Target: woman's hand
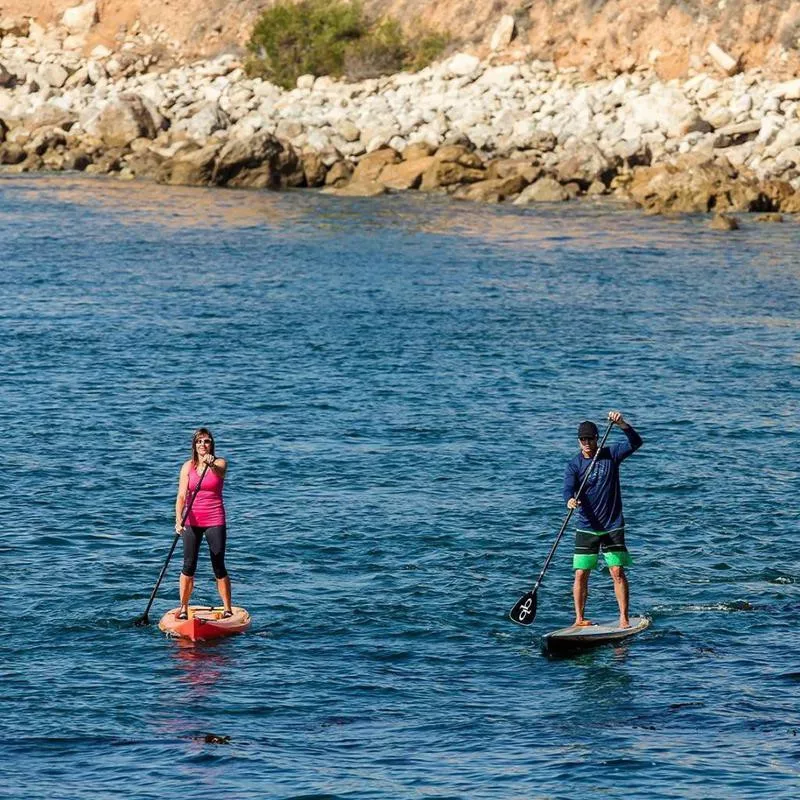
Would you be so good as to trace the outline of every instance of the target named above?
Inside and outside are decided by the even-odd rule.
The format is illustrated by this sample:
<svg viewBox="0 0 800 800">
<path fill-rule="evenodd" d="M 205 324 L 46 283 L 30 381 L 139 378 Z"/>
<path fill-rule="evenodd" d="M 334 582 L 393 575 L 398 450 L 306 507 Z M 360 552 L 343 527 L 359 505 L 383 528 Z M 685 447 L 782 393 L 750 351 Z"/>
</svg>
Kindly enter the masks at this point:
<svg viewBox="0 0 800 800">
<path fill-rule="evenodd" d="M 202 458 L 203 463 L 209 466 L 213 466 L 216 460 L 214 454 L 206 453 Z"/>
<path fill-rule="evenodd" d="M 185 528 L 184 527 L 180 521 L 176 521 L 174 528 L 176 534 L 180 535 L 184 532 Z"/>
</svg>

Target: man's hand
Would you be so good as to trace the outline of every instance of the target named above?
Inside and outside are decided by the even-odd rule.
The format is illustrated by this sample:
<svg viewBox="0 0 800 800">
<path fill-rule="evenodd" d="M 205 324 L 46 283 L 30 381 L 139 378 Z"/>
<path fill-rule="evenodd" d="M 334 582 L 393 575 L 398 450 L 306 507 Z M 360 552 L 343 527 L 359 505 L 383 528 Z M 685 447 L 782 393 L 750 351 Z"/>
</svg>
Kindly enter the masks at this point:
<svg viewBox="0 0 800 800">
<path fill-rule="evenodd" d="M 621 412 L 616 410 L 608 411 L 608 420 L 613 423 L 621 427 L 626 424 Z"/>
<path fill-rule="evenodd" d="M 580 502 L 575 498 L 570 498 L 567 502 L 567 508 L 571 510 L 573 510 L 580 506 Z"/>
</svg>

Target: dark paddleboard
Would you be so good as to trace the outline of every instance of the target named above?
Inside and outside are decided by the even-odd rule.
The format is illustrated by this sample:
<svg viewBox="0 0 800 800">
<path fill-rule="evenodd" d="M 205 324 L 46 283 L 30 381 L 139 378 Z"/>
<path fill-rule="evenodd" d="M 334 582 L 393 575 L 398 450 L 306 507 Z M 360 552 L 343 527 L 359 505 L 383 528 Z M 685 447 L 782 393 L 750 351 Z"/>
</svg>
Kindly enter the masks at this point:
<svg viewBox="0 0 800 800">
<path fill-rule="evenodd" d="M 651 622 L 645 617 L 630 617 L 631 628 L 619 628 L 616 623 L 601 624 L 583 627 L 572 626 L 560 629 L 547 634 L 543 638 L 543 648 L 550 653 L 567 653 L 576 652 L 601 645 L 622 642 L 646 629 Z"/>
</svg>

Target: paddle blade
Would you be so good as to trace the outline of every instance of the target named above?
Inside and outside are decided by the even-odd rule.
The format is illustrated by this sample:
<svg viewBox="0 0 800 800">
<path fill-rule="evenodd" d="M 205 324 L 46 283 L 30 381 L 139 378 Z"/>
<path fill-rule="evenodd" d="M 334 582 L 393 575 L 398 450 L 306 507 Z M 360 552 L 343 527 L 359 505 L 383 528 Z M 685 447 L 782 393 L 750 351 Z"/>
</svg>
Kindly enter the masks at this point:
<svg viewBox="0 0 800 800">
<path fill-rule="evenodd" d="M 521 625 L 528 625 L 532 623 L 535 617 L 537 605 L 536 591 L 534 590 L 524 595 L 515 605 L 512 609 L 509 615 L 511 620 Z"/>
</svg>

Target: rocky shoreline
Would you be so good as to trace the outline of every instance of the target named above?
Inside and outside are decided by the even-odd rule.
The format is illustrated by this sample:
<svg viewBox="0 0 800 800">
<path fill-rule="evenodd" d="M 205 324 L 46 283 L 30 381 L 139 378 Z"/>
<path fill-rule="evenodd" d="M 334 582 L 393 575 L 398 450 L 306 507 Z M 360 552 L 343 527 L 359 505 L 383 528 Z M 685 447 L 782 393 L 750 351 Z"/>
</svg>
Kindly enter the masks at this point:
<svg viewBox="0 0 800 800">
<path fill-rule="evenodd" d="M 351 83 L 304 75 L 291 92 L 246 75 L 240 60 L 231 55 L 160 71 L 158 39 L 132 30 L 115 51 L 100 46 L 84 57 L 81 46 L 97 15 L 92 2 L 68 11 L 58 29 L 45 30 L 32 21 L 0 20 L 0 163 L 4 172 L 76 170 L 126 179 L 143 178 L 171 184 L 265 188 L 318 187 L 334 195 L 367 196 L 410 190 L 445 192 L 463 200 L 525 204 L 611 195 L 631 202 L 651 213 L 729 211 L 800 212 L 800 79 L 772 83 L 757 71 L 730 75 L 699 73 L 684 81 L 661 82 L 648 68 L 586 82 L 577 73 L 537 61 L 512 61 L 500 51 L 484 61 L 463 52 L 416 73 Z"/>
</svg>

